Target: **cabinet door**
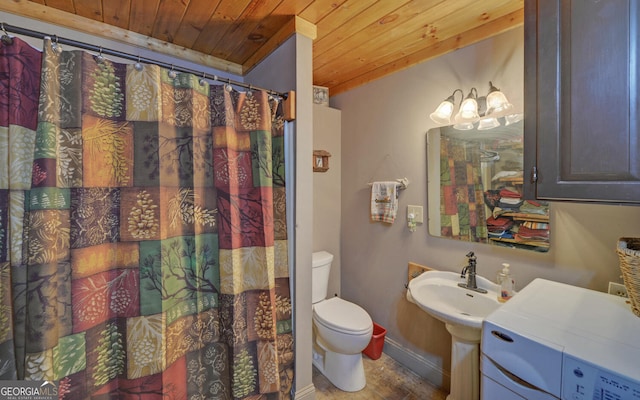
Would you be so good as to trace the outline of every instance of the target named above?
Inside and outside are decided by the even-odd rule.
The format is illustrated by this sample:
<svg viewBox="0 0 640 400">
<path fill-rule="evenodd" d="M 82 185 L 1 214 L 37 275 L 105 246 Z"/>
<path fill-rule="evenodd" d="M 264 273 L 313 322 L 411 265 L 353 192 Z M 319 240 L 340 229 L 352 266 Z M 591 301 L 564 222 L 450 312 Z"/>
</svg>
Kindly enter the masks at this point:
<svg viewBox="0 0 640 400">
<path fill-rule="evenodd" d="M 638 0 L 525 0 L 525 171 L 531 171 L 531 179 L 527 179 L 526 195 L 542 199 L 549 199 L 640 203 L 640 149 L 638 117 L 638 90 L 640 83 L 638 60 L 638 25 L 639 19 Z M 532 182 L 535 174 L 538 181 Z"/>
</svg>

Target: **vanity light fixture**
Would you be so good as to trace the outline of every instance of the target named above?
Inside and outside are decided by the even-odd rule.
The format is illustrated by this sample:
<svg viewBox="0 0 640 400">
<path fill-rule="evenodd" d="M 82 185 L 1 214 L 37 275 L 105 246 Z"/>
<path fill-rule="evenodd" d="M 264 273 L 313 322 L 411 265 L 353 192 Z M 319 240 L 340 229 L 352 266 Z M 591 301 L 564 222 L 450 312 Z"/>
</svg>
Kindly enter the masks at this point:
<svg viewBox="0 0 640 400">
<path fill-rule="evenodd" d="M 472 87 L 466 98 L 462 99 L 457 113 L 453 119 L 455 129 L 462 130 L 470 130 L 474 128 L 474 123 L 478 122 L 477 130 L 485 130 L 492 129 L 500 125 L 499 117 L 504 117 L 505 121 L 505 125 L 509 125 L 522 119 L 522 114 L 509 114 L 505 116 L 513 107 L 504 94 L 489 81 L 489 91 L 487 96 L 478 97 L 477 89 Z M 434 112 L 430 114 L 430 118 L 435 122 L 441 125 L 451 125 L 451 117 L 455 108 L 455 94 L 458 92 L 463 93 L 461 89 L 456 89 L 449 97 L 442 102 Z"/>
</svg>

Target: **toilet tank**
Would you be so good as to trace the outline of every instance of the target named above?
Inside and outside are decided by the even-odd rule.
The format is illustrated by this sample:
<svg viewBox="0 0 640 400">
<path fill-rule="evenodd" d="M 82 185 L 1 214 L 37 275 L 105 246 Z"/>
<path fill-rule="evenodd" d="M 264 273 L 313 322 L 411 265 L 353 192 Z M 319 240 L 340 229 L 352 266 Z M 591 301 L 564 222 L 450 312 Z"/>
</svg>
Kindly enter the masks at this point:
<svg viewBox="0 0 640 400">
<path fill-rule="evenodd" d="M 330 271 L 333 255 L 325 251 L 320 251 L 312 253 L 312 303 L 316 303 L 326 299 Z"/>
</svg>

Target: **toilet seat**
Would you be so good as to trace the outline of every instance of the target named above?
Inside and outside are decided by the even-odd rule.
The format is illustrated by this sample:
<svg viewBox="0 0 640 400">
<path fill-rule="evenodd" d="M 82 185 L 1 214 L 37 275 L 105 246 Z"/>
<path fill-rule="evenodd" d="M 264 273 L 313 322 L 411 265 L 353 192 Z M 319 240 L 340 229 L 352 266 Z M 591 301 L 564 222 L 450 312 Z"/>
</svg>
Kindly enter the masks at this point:
<svg viewBox="0 0 640 400">
<path fill-rule="evenodd" d="M 361 307 L 353 303 L 344 300 L 338 297 L 335 297 L 322 301 L 313 305 L 313 316 L 315 320 L 330 329 L 343 333 L 353 335 L 367 334 L 371 332 L 373 324 L 372 320 L 368 313 Z"/>
</svg>

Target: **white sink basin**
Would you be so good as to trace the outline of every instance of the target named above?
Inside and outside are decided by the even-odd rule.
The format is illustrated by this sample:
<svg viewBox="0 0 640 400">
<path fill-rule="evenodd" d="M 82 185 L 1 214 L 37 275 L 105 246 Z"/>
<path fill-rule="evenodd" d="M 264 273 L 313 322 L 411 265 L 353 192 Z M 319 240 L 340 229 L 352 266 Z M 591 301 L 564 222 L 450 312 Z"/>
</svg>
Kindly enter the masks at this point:
<svg viewBox="0 0 640 400">
<path fill-rule="evenodd" d="M 424 311 L 447 324 L 480 330 L 485 317 L 501 305 L 497 298 L 500 287 L 486 278 L 476 275 L 477 287 L 487 290 L 487 293 L 481 293 L 457 286 L 460 283 L 466 283 L 465 278 L 461 278 L 459 273 L 444 271 L 428 271 L 409 281 L 407 296 L 408 300 L 416 304 Z"/>
<path fill-rule="evenodd" d="M 488 293 L 481 293 L 458 286 L 459 283 L 466 283 L 466 279 L 461 277 L 458 273 L 443 271 L 427 271 L 409 282 L 407 294 L 407 299 L 416 304 L 424 311 L 439 320 L 444 322 L 447 330 L 452 336 L 451 369 L 451 392 L 446 400 L 479 400 L 479 345 L 481 337 L 482 321 L 502 304 L 497 299 L 500 286 L 476 274 L 476 283 L 479 288 L 485 289 Z"/>
</svg>

